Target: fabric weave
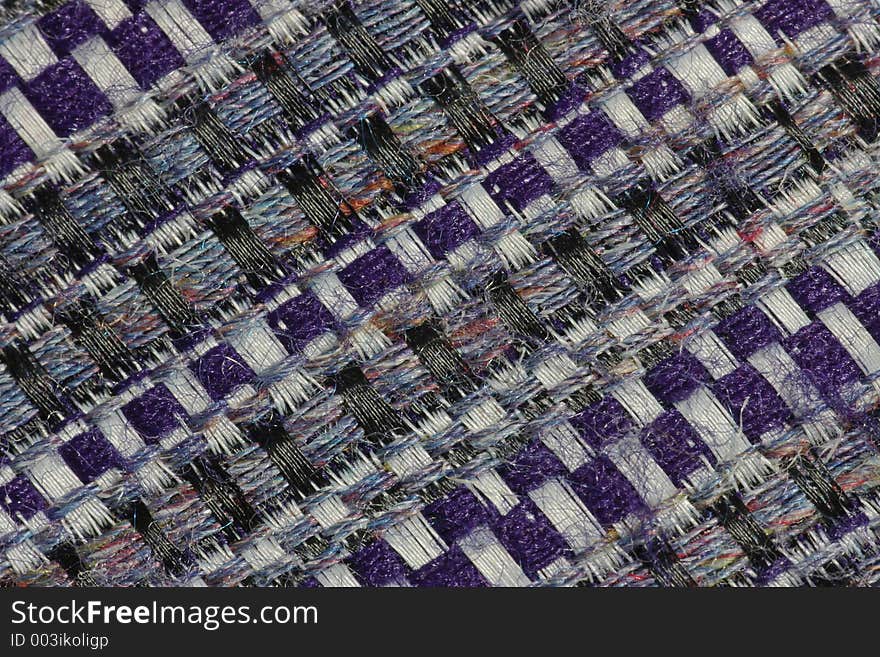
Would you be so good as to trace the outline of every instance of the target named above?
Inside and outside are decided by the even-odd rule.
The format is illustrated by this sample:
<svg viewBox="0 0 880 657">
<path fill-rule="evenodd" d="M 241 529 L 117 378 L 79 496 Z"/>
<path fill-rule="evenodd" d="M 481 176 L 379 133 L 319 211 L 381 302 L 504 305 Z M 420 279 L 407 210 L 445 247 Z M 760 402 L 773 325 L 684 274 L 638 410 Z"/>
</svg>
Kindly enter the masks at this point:
<svg viewBox="0 0 880 657">
<path fill-rule="evenodd" d="M 416 586 L 659 586 L 872 585 L 880 581 L 880 382 L 880 237 L 878 189 L 880 6 L 867 0 L 522 0 L 76 0 L 6 7 L 0 47 L 0 581 L 9 585 Z"/>
</svg>

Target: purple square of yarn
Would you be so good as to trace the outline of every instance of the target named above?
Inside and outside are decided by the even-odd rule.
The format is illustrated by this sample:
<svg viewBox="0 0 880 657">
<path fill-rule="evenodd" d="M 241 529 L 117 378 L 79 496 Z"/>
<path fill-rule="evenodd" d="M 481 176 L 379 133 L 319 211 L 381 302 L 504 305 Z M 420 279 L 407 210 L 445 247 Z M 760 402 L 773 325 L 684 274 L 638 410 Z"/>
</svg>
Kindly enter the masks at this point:
<svg viewBox="0 0 880 657">
<path fill-rule="evenodd" d="M 781 31 L 792 38 L 833 16 L 833 9 L 823 0 L 768 0 L 765 4 L 754 12 L 755 17 L 760 21 L 771 35 L 780 42 L 776 32 Z"/>
<path fill-rule="evenodd" d="M 0 117 L 0 179 L 4 178 L 17 167 L 34 159 L 34 155 L 31 150 L 21 138 L 16 131 L 6 120 L 1 114 Z"/>
<path fill-rule="evenodd" d="M 338 274 L 339 279 L 348 290 L 360 307 L 369 307 L 390 291 L 404 284 L 408 280 L 407 272 L 391 251 L 386 246 L 379 246 L 353 261 Z"/>
<path fill-rule="evenodd" d="M 93 429 L 76 436 L 60 447 L 58 451 L 62 458 L 83 483 L 89 483 L 111 468 L 122 466 L 122 459 L 114 447 L 103 435 L 99 430 Z"/>
<path fill-rule="evenodd" d="M 716 397 L 729 408 L 736 423 L 741 425 L 744 434 L 755 443 L 762 434 L 772 429 L 782 427 L 791 417 L 791 411 L 769 383 L 754 368 L 746 364 L 718 380 L 712 387 Z"/>
<path fill-rule="evenodd" d="M 468 214 L 458 203 L 454 201 L 427 215 L 419 221 L 413 224 L 413 230 L 435 259 L 440 260 L 444 258 L 446 254 L 468 240 L 476 237 L 480 231 Z"/>
<path fill-rule="evenodd" d="M 390 583 L 405 581 L 408 568 L 400 556 L 383 540 L 377 540 L 358 551 L 348 559 L 348 564 L 366 586 L 377 587 L 384 586 Z"/>
<path fill-rule="evenodd" d="M 686 351 L 681 351 L 673 356 L 662 361 L 648 372 L 644 377 L 644 383 L 654 396 L 668 404 L 673 404 L 688 398 L 703 383 L 709 379 L 709 375 L 704 366 L 693 355 Z"/>
<path fill-rule="evenodd" d="M 849 308 L 860 322 L 872 336 L 876 341 L 880 341 L 880 282 L 868 288 L 851 301 Z"/>
<path fill-rule="evenodd" d="M 626 55 L 621 59 L 612 63 L 611 68 L 612 73 L 619 81 L 631 77 L 650 61 L 650 57 L 640 46 Z"/>
<path fill-rule="evenodd" d="M 313 292 L 307 291 L 287 301 L 267 315 L 267 322 L 281 342 L 290 353 L 300 352 L 307 344 L 319 336 L 333 329 L 335 325 L 334 318 Z"/>
<path fill-rule="evenodd" d="M 147 443 L 154 443 L 161 437 L 168 434 L 179 426 L 179 418 L 188 416 L 186 411 L 164 384 L 160 383 L 148 390 L 142 395 L 122 407 L 122 413 L 135 430 L 144 438 Z"/>
<path fill-rule="evenodd" d="M 122 21 L 113 29 L 108 38 L 108 43 L 116 55 L 142 89 L 146 89 L 170 72 L 184 66 L 184 59 L 161 29 L 146 13 L 142 12 Z"/>
<path fill-rule="evenodd" d="M 544 484 L 547 479 L 566 474 L 566 468 L 550 449 L 539 440 L 535 440 L 519 451 L 513 459 L 498 468 L 499 474 L 516 494 L 524 495 Z"/>
<path fill-rule="evenodd" d="M 722 320 L 715 328 L 714 331 L 738 360 L 744 361 L 755 352 L 775 342 L 780 341 L 781 337 L 777 329 L 760 309 L 754 306 L 749 306 Z"/>
<path fill-rule="evenodd" d="M 541 196 L 550 192 L 553 188 L 553 180 L 533 156 L 529 153 L 525 153 L 514 160 L 500 167 L 487 176 L 483 183 L 484 187 L 499 206 L 503 208 L 506 202 L 521 212 L 530 203 Z"/>
<path fill-rule="evenodd" d="M 750 65 L 754 59 L 732 30 L 723 28 L 717 35 L 703 42 L 706 48 L 728 76 L 735 75 L 742 67 Z"/>
<path fill-rule="evenodd" d="M 500 516 L 492 527 L 494 533 L 506 550 L 521 567 L 528 577 L 535 579 L 539 571 L 561 556 L 566 550 L 565 542 L 546 517 L 529 498 L 525 498 L 522 502 L 504 516 Z"/>
<path fill-rule="evenodd" d="M 238 34 L 248 27 L 260 23 L 260 18 L 251 4 L 245 0 L 184 0 L 184 4 L 216 42 L 220 42 Z"/>
<path fill-rule="evenodd" d="M 423 514 L 437 533 L 449 544 L 469 534 L 475 527 L 488 523 L 489 515 L 486 508 L 467 487 L 462 486 L 452 491 L 449 495 L 426 506 L 423 510 Z"/>
<path fill-rule="evenodd" d="M 714 24 L 718 21 L 717 15 L 703 6 L 695 15 L 690 16 L 689 20 L 695 31 L 700 34 L 706 31 Z"/>
<path fill-rule="evenodd" d="M 689 96 L 680 82 L 666 68 L 660 67 L 634 83 L 627 93 L 637 107 L 648 121 L 652 122 L 660 118 L 676 105 L 687 104 L 690 100 Z"/>
<path fill-rule="evenodd" d="M 446 553 L 440 556 L 413 573 L 410 578 L 411 582 L 417 586 L 426 587 L 449 587 L 458 588 L 487 587 L 488 583 L 458 546 L 452 546 Z"/>
<path fill-rule="evenodd" d="M 66 137 L 93 124 L 101 117 L 111 112 L 112 107 L 106 98 L 74 60 L 68 57 L 47 68 L 27 84 L 25 93 L 34 107 L 59 136 Z"/>
<path fill-rule="evenodd" d="M 816 313 L 840 301 L 846 300 L 849 296 L 845 289 L 824 269 L 820 267 L 813 267 L 794 278 L 786 287 L 789 292 L 798 304 L 807 312 Z"/>
<path fill-rule="evenodd" d="M 37 21 L 40 31 L 49 45 L 58 56 L 66 56 L 77 46 L 84 42 L 90 37 L 106 31 L 105 25 L 90 6 L 81 0 L 75 0 L 62 5 L 59 9 L 43 16 Z"/>
<path fill-rule="evenodd" d="M 190 367 L 213 400 L 217 401 L 224 398 L 235 389 L 253 379 L 254 373 L 235 350 L 227 344 L 223 343 L 211 349 L 195 362 L 190 365 Z"/>
<path fill-rule="evenodd" d="M 644 429 L 640 437 L 641 442 L 653 459 L 668 476 L 675 485 L 680 487 L 687 477 L 704 465 L 700 457 L 704 456 L 709 462 L 714 464 L 715 459 L 708 448 L 701 440 L 696 431 L 676 409 L 670 409 L 663 413 Z"/>
<path fill-rule="evenodd" d="M 20 474 L 5 484 L 0 484 L 0 505 L 7 513 L 13 517 L 21 516 L 24 520 L 28 520 L 47 507 L 47 503 L 30 481 L 25 475 Z"/>
<path fill-rule="evenodd" d="M 644 509 L 644 504 L 631 484 L 607 457 L 601 456 L 579 468 L 570 475 L 571 487 L 603 526 L 607 527 L 622 520 L 631 513 L 635 513 Z"/>
<path fill-rule="evenodd" d="M 590 446 L 598 450 L 606 443 L 622 436 L 632 428 L 632 422 L 629 414 L 617 399 L 609 395 L 584 409 L 573 417 L 570 422 Z"/>
<path fill-rule="evenodd" d="M 579 116 L 563 128 L 557 134 L 557 139 L 583 171 L 588 169 L 594 160 L 619 144 L 622 140 L 622 135 L 601 110 L 594 110 L 588 114 Z"/>
<path fill-rule="evenodd" d="M 857 380 L 861 374 L 857 365 L 831 331 L 820 322 L 814 322 L 784 340 L 783 345 L 796 363 L 807 375 L 826 400 L 835 404 L 838 400 L 837 390 L 846 383 Z"/>
<path fill-rule="evenodd" d="M 4 59 L 0 56 L 0 93 L 4 92 L 11 87 L 21 84 L 21 80 L 14 68 Z"/>
</svg>

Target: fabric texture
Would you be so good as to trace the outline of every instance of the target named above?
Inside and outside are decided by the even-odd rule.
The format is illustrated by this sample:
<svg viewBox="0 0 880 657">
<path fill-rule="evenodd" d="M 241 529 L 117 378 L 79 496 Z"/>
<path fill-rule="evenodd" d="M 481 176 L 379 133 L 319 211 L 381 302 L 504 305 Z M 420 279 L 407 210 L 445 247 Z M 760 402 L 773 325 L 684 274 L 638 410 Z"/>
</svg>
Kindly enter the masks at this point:
<svg viewBox="0 0 880 657">
<path fill-rule="evenodd" d="M 522 0 L 76 0 L 5 5 L 0 50 L 0 584 L 53 586 L 765 586 L 872 585 L 880 581 L 880 381 L 880 228 L 878 224 L 880 5 L 866 0 Z"/>
</svg>

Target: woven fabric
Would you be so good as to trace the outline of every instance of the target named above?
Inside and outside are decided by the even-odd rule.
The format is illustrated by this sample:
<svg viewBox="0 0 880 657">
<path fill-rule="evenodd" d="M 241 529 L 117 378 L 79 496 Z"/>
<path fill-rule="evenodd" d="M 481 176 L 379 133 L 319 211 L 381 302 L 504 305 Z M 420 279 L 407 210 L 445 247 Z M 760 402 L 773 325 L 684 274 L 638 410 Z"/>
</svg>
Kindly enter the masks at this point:
<svg viewBox="0 0 880 657">
<path fill-rule="evenodd" d="M 14 585 L 558 586 L 870 585 L 879 581 L 880 234 L 878 230 L 879 6 L 866 0 L 585 0 L 413 0 L 334 2 L 271 0 L 43 0 L 6 9 L 0 54 L 0 583 Z"/>
</svg>

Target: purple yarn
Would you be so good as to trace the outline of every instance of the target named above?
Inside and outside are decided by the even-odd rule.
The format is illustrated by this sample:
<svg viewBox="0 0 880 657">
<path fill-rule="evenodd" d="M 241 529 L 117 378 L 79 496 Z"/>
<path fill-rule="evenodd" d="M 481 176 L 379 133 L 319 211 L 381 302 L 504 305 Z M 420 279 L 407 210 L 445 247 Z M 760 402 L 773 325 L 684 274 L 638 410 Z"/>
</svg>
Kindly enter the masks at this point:
<svg viewBox="0 0 880 657">
<path fill-rule="evenodd" d="M 563 118 L 578 107 L 583 101 L 588 92 L 580 85 L 576 83 L 571 83 L 552 107 L 548 108 L 546 114 L 551 121 L 557 121 Z"/>
<path fill-rule="evenodd" d="M 579 468 L 570 475 L 571 487 L 603 526 L 609 527 L 614 523 L 622 520 L 631 513 L 637 513 L 644 510 L 644 504 L 630 482 L 621 474 L 607 457 L 600 456 Z"/>
<path fill-rule="evenodd" d="M 429 587 L 445 587 L 463 588 L 486 587 L 488 583 L 458 546 L 452 546 L 449 551 L 413 573 L 410 578 L 411 582 L 416 586 Z"/>
<path fill-rule="evenodd" d="M 47 68 L 27 84 L 25 93 L 34 107 L 59 136 L 65 137 L 90 126 L 103 116 L 109 114 L 112 108 L 109 102 L 87 75 L 73 59 L 68 57 Z"/>
<path fill-rule="evenodd" d="M 106 27 L 91 7 L 81 0 L 74 0 L 63 5 L 58 9 L 44 16 L 37 21 L 40 31 L 54 52 L 60 57 L 68 55 L 73 49 L 93 36 L 106 32 Z"/>
<path fill-rule="evenodd" d="M 74 437 L 58 449 L 58 453 L 76 475 L 85 483 L 90 483 L 106 471 L 114 467 L 121 467 L 123 462 L 121 457 L 113 446 L 98 429 L 92 429 Z"/>
<path fill-rule="evenodd" d="M 859 368 L 833 334 L 820 322 L 813 322 L 785 340 L 782 344 L 795 362 L 807 375 L 826 400 L 833 405 L 839 404 L 838 390 L 845 384 L 858 380 L 860 373 Z"/>
<path fill-rule="evenodd" d="M 25 474 L 20 474 L 5 484 L 0 484 L 0 506 L 12 517 L 20 516 L 25 520 L 29 520 L 39 512 L 47 508 L 48 504 L 33 485 Z"/>
<path fill-rule="evenodd" d="M 621 134 L 606 115 L 601 110 L 594 110 L 588 114 L 580 116 L 575 119 L 557 133 L 557 140 L 571 155 L 578 167 L 584 170 L 588 169 L 594 160 L 620 143 L 623 138 Z"/>
<path fill-rule="evenodd" d="M 876 341 L 880 342 L 880 282 L 865 290 L 860 294 L 850 303 L 849 308 L 860 322 Z"/>
<path fill-rule="evenodd" d="M 721 321 L 714 330 L 735 357 L 740 361 L 744 361 L 755 352 L 773 343 L 781 340 L 781 334 L 761 310 L 753 306 L 748 306 Z"/>
<path fill-rule="evenodd" d="M 597 450 L 607 443 L 612 441 L 630 431 L 633 425 L 629 414 L 617 399 L 611 396 L 606 396 L 601 400 L 589 406 L 573 417 L 570 422 L 578 431 L 584 440 L 592 447 Z"/>
<path fill-rule="evenodd" d="M 335 328 L 335 321 L 332 315 L 312 291 L 305 292 L 287 301 L 267 315 L 267 322 L 275 334 L 290 353 L 299 353 L 310 342 L 321 335 Z"/>
<path fill-rule="evenodd" d="M 831 275 L 824 269 L 820 267 L 813 267 L 792 280 L 787 286 L 788 291 L 799 305 L 806 311 L 810 313 L 816 313 L 840 301 L 846 301 L 850 296 L 843 287 L 833 279 Z"/>
<path fill-rule="evenodd" d="M 553 188 L 553 180 L 530 153 L 525 153 L 514 160 L 498 168 L 486 177 L 484 186 L 495 201 L 502 208 L 508 203 L 518 210 L 523 211 L 527 205 L 537 198 L 550 192 Z"/>
<path fill-rule="evenodd" d="M 11 87 L 20 85 L 22 81 L 13 67 L 4 59 L 0 56 L 0 93 L 4 92 Z"/>
<path fill-rule="evenodd" d="M 158 26 L 146 13 L 142 12 L 124 20 L 114 28 L 108 37 L 108 43 L 121 62 L 129 71 L 142 89 L 147 90 L 158 80 L 172 71 L 182 67 L 185 63 L 181 55 Z"/>
<path fill-rule="evenodd" d="M 703 443 L 696 431 L 676 409 L 671 409 L 664 412 L 642 431 L 640 438 L 642 444 L 656 462 L 676 486 L 682 486 L 686 478 L 704 465 L 701 456 L 714 465 L 715 459 L 708 447 Z"/>
<path fill-rule="evenodd" d="M 713 391 L 717 398 L 729 408 L 735 421 L 741 425 L 744 434 L 753 442 L 757 442 L 762 434 L 773 429 L 780 428 L 793 417 L 791 411 L 769 383 L 752 366 L 745 364 L 718 380 L 713 387 Z"/>
<path fill-rule="evenodd" d="M 384 246 L 380 246 L 353 261 L 338 274 L 339 279 L 348 290 L 359 306 L 368 308 L 390 291 L 404 284 L 408 278 L 407 272 L 390 250 Z"/>
<path fill-rule="evenodd" d="M 480 232 L 478 227 L 463 208 L 456 202 L 452 202 L 427 215 L 413 225 L 413 230 L 428 249 L 433 258 L 440 260 L 445 258 L 446 254 L 463 243 L 478 236 Z"/>
<path fill-rule="evenodd" d="M 219 42 L 241 33 L 246 29 L 260 22 L 260 17 L 250 3 L 245 0 L 182 0 L 184 4 L 215 41 Z"/>
<path fill-rule="evenodd" d="M 487 523 L 489 519 L 489 514 L 486 508 L 467 487 L 461 486 L 445 497 L 426 506 L 423 510 L 423 514 L 437 533 L 450 545 L 457 540 L 467 535 L 476 527 Z"/>
<path fill-rule="evenodd" d="M 509 462 L 498 468 L 498 472 L 513 491 L 520 495 L 525 495 L 544 484 L 549 479 L 565 475 L 566 469 L 562 462 L 541 441 L 537 440 L 532 442 L 524 448 Z"/>
<path fill-rule="evenodd" d="M 638 48 L 633 52 L 628 54 L 624 57 L 611 65 L 611 71 L 615 78 L 620 79 L 627 79 L 637 72 L 649 62 L 650 58 L 642 48 Z"/>
<path fill-rule="evenodd" d="M 186 418 L 187 414 L 185 410 L 165 385 L 160 383 L 125 405 L 121 409 L 124 416 L 132 426 L 145 440 L 148 444 L 157 442 L 159 438 L 170 433 L 179 426 L 179 418 Z"/>
<path fill-rule="evenodd" d="M 666 68 L 660 67 L 634 83 L 627 93 L 638 108 L 648 121 L 653 122 L 660 118 L 675 106 L 687 104 L 691 101 L 689 96 L 680 82 Z"/>
<path fill-rule="evenodd" d="M 406 580 L 408 569 L 402 559 L 385 541 L 380 539 L 361 549 L 348 559 L 348 564 L 366 586 L 378 587 Z"/>
<path fill-rule="evenodd" d="M 254 373 L 235 350 L 227 344 L 223 343 L 211 349 L 195 362 L 190 367 L 213 400 L 217 401 L 224 398 L 235 389 L 253 379 Z"/>
<path fill-rule="evenodd" d="M 546 517 L 527 496 L 523 501 L 504 516 L 500 516 L 492 526 L 493 532 L 504 547 L 530 578 L 535 578 L 540 570 L 544 568 L 567 552 L 565 542 Z"/>
<path fill-rule="evenodd" d="M 6 176 L 19 166 L 34 159 L 34 154 L 21 138 L 16 131 L 6 120 L 1 114 L 0 116 L 0 180 Z"/>
<path fill-rule="evenodd" d="M 687 351 L 681 351 L 675 355 L 666 359 L 647 372 L 644 378 L 644 383 L 654 396 L 668 404 L 672 404 L 682 401 L 690 396 L 703 383 L 709 379 L 709 374 L 699 360 Z"/>
<path fill-rule="evenodd" d="M 704 7 L 702 7 L 696 15 L 692 15 L 689 19 L 691 24 L 696 31 L 700 33 L 704 32 L 717 22 L 717 16 L 711 11 Z"/>
<path fill-rule="evenodd" d="M 763 6 L 754 12 L 755 17 L 762 23 L 770 34 L 781 44 L 782 40 L 778 37 L 777 32 L 781 30 L 789 37 L 794 38 L 799 34 L 821 23 L 827 19 L 833 17 L 833 9 L 823 0 L 768 0 Z"/>
<path fill-rule="evenodd" d="M 717 35 L 704 42 L 705 47 L 719 64 L 728 76 L 734 76 L 741 68 L 753 64 L 753 57 L 731 29 L 722 29 Z"/>
</svg>

